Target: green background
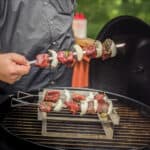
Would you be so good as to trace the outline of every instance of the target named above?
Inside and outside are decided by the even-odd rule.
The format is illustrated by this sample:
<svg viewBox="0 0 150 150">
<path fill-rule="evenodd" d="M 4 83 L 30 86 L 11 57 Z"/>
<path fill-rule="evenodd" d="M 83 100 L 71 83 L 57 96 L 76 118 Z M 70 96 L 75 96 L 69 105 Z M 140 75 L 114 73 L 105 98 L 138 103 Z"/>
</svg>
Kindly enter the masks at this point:
<svg viewBox="0 0 150 150">
<path fill-rule="evenodd" d="M 77 0 L 77 3 L 76 12 L 82 12 L 86 15 L 88 22 L 88 37 L 95 38 L 104 25 L 109 21 L 114 18 L 118 16 L 125 15 L 135 16 L 141 19 L 147 23 L 148 25 L 150 22 L 150 0 Z"/>
</svg>

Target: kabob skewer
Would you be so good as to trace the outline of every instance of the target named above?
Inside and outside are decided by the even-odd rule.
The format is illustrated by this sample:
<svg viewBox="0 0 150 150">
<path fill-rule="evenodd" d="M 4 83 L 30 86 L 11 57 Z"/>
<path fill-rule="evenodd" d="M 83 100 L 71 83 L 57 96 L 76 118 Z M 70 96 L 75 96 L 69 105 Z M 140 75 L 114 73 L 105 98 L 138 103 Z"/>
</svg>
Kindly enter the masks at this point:
<svg viewBox="0 0 150 150">
<path fill-rule="evenodd" d="M 63 91 L 65 92 L 61 92 L 58 90 L 49 90 L 44 93 L 42 101 L 39 104 L 39 110 L 42 112 L 52 112 L 50 111 L 58 112 L 63 111 L 61 110 L 66 109 L 73 114 L 80 113 L 80 115 L 91 114 L 96 114 L 98 113 L 102 115 L 102 116 L 106 116 L 111 114 L 114 108 L 113 107 L 112 100 L 108 98 L 108 97 L 104 92 L 98 93 L 89 92 L 88 96 L 82 93 L 74 92 L 70 93 L 70 91 L 66 90 Z"/>
<path fill-rule="evenodd" d="M 125 43 L 115 44 L 113 40 L 109 39 L 107 39 L 102 43 L 99 41 L 98 40 L 94 41 L 90 41 L 91 39 L 86 41 L 84 40 L 79 40 L 76 42 L 78 43 L 73 46 L 73 51 L 64 50 L 56 52 L 57 51 L 52 50 L 48 50 L 49 53 L 39 54 L 36 56 L 36 60 L 31 61 L 28 63 L 33 64 L 34 64 L 39 67 L 44 68 L 49 67 L 49 66 L 53 68 L 57 66 L 59 62 L 60 63 L 65 64 L 68 66 L 72 66 L 75 62 L 76 61 L 82 61 L 83 57 L 86 56 L 90 58 L 102 58 L 102 60 L 105 60 L 111 57 L 115 57 L 117 54 L 117 48 L 124 47 L 125 45 Z"/>
</svg>

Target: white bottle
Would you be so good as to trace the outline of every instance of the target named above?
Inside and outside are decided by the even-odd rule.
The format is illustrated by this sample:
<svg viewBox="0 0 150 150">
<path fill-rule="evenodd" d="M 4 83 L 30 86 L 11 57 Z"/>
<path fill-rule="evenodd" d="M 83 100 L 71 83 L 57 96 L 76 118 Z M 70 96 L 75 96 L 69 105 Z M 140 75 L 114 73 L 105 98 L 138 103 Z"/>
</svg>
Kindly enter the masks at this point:
<svg viewBox="0 0 150 150">
<path fill-rule="evenodd" d="M 74 36 L 78 38 L 86 38 L 87 36 L 87 20 L 84 14 L 82 13 L 77 13 L 79 12 L 75 13 L 73 21 L 73 28 Z"/>
</svg>

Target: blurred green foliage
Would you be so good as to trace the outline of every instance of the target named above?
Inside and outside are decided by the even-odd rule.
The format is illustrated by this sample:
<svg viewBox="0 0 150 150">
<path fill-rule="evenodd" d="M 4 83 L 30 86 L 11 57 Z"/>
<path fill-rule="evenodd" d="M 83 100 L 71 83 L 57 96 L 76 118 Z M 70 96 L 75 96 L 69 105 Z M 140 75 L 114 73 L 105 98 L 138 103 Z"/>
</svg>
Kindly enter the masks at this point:
<svg viewBox="0 0 150 150">
<path fill-rule="evenodd" d="M 86 16 L 88 20 L 88 37 L 94 38 L 96 37 L 98 33 L 105 24 L 112 19 L 118 16 L 125 15 L 135 16 L 143 20 L 144 21 L 149 24 L 150 22 L 150 0 L 77 0 L 77 4 L 76 11 L 79 12 L 83 12 Z"/>
</svg>

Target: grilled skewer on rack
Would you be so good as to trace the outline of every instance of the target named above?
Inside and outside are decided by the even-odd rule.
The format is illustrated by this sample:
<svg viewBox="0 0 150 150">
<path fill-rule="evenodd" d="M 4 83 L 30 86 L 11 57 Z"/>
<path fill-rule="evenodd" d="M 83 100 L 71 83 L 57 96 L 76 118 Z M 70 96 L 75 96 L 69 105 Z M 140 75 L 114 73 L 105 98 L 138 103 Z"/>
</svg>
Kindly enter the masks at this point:
<svg viewBox="0 0 150 150">
<path fill-rule="evenodd" d="M 41 112 L 50 112 L 52 111 L 59 112 L 64 108 L 68 110 L 73 114 L 80 113 L 80 115 L 89 114 L 94 114 L 98 113 L 103 115 L 103 116 L 111 114 L 113 109 L 113 105 L 112 102 L 105 93 L 101 92 L 102 93 L 97 93 L 89 92 L 89 95 L 83 95 L 85 94 L 75 92 L 71 93 L 67 90 L 63 90 L 65 91 L 62 93 L 59 92 L 61 91 L 53 90 L 49 90 L 45 92 L 43 96 L 43 100 L 40 103 L 39 108 Z"/>
</svg>

